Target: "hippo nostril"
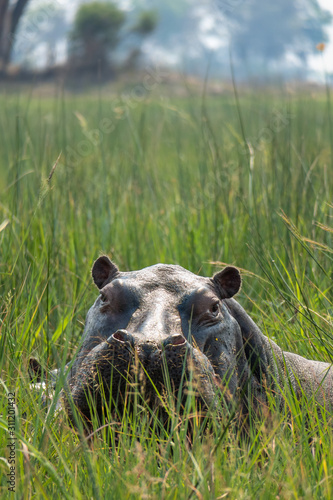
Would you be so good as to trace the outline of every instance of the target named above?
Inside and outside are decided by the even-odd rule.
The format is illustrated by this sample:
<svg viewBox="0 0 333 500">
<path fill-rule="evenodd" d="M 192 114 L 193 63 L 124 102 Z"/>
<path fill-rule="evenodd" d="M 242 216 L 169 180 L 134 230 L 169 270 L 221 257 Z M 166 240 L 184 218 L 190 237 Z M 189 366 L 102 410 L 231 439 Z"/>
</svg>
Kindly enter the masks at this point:
<svg viewBox="0 0 333 500">
<path fill-rule="evenodd" d="M 118 331 L 116 332 L 111 336 L 117 340 L 121 341 L 125 341 L 125 336 L 123 332 L 122 331 Z"/>
<path fill-rule="evenodd" d="M 172 345 L 182 345 L 186 343 L 185 338 L 181 335 L 174 335 L 172 339 Z"/>
<path fill-rule="evenodd" d="M 133 347 L 134 343 L 134 340 L 132 335 L 130 334 L 125 330 L 119 330 L 112 334 L 112 336 L 113 338 L 121 342 L 129 342 Z"/>
<path fill-rule="evenodd" d="M 182 335 L 178 334 L 175 334 L 170 336 L 164 341 L 164 345 L 165 347 L 171 345 L 173 346 L 184 345 L 186 341 L 184 337 Z"/>
</svg>

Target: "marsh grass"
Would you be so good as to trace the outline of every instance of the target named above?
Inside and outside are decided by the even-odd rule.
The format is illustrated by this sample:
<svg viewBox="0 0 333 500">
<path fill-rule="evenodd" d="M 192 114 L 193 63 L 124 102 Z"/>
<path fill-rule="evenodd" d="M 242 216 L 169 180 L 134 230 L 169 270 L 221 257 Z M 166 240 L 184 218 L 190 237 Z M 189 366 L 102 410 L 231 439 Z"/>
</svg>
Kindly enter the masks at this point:
<svg viewBox="0 0 333 500">
<path fill-rule="evenodd" d="M 132 270 L 158 262 L 177 263 L 196 273 L 209 276 L 219 269 L 217 262 L 231 263 L 243 269 L 243 288 L 237 298 L 265 333 L 285 349 L 316 360 L 333 361 L 332 321 L 332 198 L 331 145 L 327 102 L 324 94 L 246 91 L 238 95 L 242 126 L 233 95 L 172 97 L 159 89 L 143 103 L 125 106 L 126 112 L 115 107 L 113 99 L 103 96 L 58 94 L 53 98 L 36 98 L 25 92 L 0 96 L 0 246 L 1 300 L 0 319 L 1 415 L 0 419 L 1 453 L 0 470 L 1 498 L 13 495 L 7 491 L 7 393 L 16 392 L 16 498 L 327 498 L 333 497 L 333 443 L 331 417 L 324 407 L 319 418 L 313 401 L 304 397 L 299 403 L 285 387 L 286 407 L 278 413 L 273 393 L 266 412 L 249 427 L 246 438 L 238 431 L 233 419 L 208 416 L 205 429 L 195 416 L 191 399 L 182 418 L 170 404 L 170 424 L 166 430 L 138 396 L 135 413 L 119 415 L 115 433 L 106 425 L 87 439 L 82 428 L 75 434 L 66 418 L 52 403 L 47 414 L 42 390 L 31 390 L 28 374 L 29 357 L 37 357 L 47 369 L 62 367 L 73 357 L 82 334 L 85 315 L 96 294 L 89 275 L 92 262 L 102 252 L 109 253 L 122 270 Z M 111 120 L 115 130 L 104 134 L 101 142 L 79 154 L 80 144 L 106 118 Z M 64 375 L 56 385 L 56 400 L 64 383 Z M 193 434 L 191 445 L 186 437 L 190 420 Z"/>
</svg>

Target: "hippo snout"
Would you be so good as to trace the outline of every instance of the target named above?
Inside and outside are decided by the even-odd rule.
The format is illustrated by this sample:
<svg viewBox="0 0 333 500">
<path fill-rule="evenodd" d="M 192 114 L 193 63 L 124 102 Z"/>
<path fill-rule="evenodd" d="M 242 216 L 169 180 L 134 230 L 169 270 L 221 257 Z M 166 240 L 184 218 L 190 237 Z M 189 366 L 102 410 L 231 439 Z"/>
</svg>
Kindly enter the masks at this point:
<svg viewBox="0 0 333 500">
<path fill-rule="evenodd" d="M 166 361 L 167 367 L 170 363 L 170 374 L 171 378 L 176 378 L 175 370 L 177 366 L 182 367 L 186 353 L 191 347 L 185 338 L 180 334 L 173 334 L 161 339 L 148 339 L 137 333 L 130 333 L 124 329 L 120 329 L 111 335 L 107 341 L 112 350 L 120 352 L 125 349 L 130 353 L 133 358 L 133 364 L 136 357 L 141 365 L 150 375 L 155 376 L 160 374 L 163 361 Z"/>
<path fill-rule="evenodd" d="M 111 339 L 121 342 L 127 343 L 132 347 L 142 344 L 146 343 L 148 345 L 156 342 L 148 340 L 146 341 L 142 341 L 139 336 L 136 336 L 123 329 L 119 329 L 115 333 L 111 335 Z M 183 346 L 187 344 L 187 342 L 183 335 L 177 334 L 172 334 L 165 338 L 160 344 L 160 348 L 165 348 L 171 346 Z"/>
<path fill-rule="evenodd" d="M 201 381 L 200 393 L 205 393 L 204 398 L 200 398 L 203 404 L 209 405 L 213 398 L 213 391 L 212 380 L 215 376 L 214 371 L 206 356 L 189 344 L 183 335 L 175 333 L 164 337 L 153 340 L 144 338 L 138 333 L 131 333 L 124 329 L 119 329 L 89 352 L 82 361 L 81 370 L 70 382 L 70 393 L 74 404 L 81 414 L 87 421 L 91 420 L 89 400 L 92 395 L 95 400 L 97 412 L 101 414 L 104 396 L 109 405 L 119 412 L 130 386 L 138 387 L 145 401 L 152 405 L 159 405 L 161 396 L 168 386 L 174 393 L 175 397 L 186 397 L 188 382 L 194 378 Z M 66 404 L 70 417 L 72 412 L 68 404 Z"/>
<path fill-rule="evenodd" d="M 192 347 L 187 341 L 183 335 L 175 333 L 164 337 L 150 338 L 146 338 L 138 333 L 131 333 L 124 329 L 120 329 L 111 335 L 107 341 L 112 351 L 120 353 L 125 349 L 131 355 L 131 361 L 134 366 L 138 365 L 145 371 L 148 376 L 162 383 L 163 376 L 162 372 L 168 370 L 171 381 L 177 384 L 181 374 L 188 351 L 192 351 Z M 128 372 L 127 367 L 121 365 L 120 359 L 113 361 L 113 364 L 121 371 Z M 127 362 L 129 357 L 126 357 Z"/>
</svg>

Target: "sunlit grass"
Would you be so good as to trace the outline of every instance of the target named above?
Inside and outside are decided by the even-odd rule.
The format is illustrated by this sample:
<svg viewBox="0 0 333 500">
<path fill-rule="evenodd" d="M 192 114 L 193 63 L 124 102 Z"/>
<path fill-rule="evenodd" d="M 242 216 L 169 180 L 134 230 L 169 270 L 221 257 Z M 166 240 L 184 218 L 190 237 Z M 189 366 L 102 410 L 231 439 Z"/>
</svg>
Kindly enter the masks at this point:
<svg viewBox="0 0 333 500">
<path fill-rule="evenodd" d="M 164 430 L 138 396 L 137 411 L 119 416 L 115 433 L 105 426 L 88 439 L 82 430 L 77 435 L 54 404 L 46 414 L 41 391 L 31 389 L 28 374 L 28 359 L 35 355 L 47 369 L 63 366 L 73 357 L 83 330 L 83 321 L 96 293 L 89 272 L 93 261 L 102 251 L 110 254 L 121 270 L 131 270 L 160 262 L 177 263 L 201 275 L 213 275 L 221 261 L 243 268 L 243 287 L 238 299 L 266 334 L 285 349 L 316 360 L 332 361 L 333 349 L 332 330 L 332 201 L 333 185 L 327 107 L 324 95 L 248 92 L 240 96 L 240 107 L 247 145 L 243 141 L 233 96 L 199 97 L 173 98 L 157 95 L 120 113 L 111 98 L 88 95 L 37 99 L 23 93 L 0 98 L 0 287 L 1 456 L 7 457 L 7 392 L 14 391 L 17 399 L 16 431 L 17 489 L 20 498 L 312 498 L 333 498 L 333 442 L 330 415 L 324 410 L 320 421 L 311 399 L 297 402 L 285 387 L 286 406 L 279 414 L 273 394 L 268 402 L 271 410 L 251 424 L 246 436 L 227 418 L 210 417 L 206 431 L 192 418 L 194 436 L 190 447 L 186 435 L 193 408 L 190 404 L 183 418 L 171 411 L 171 425 Z M 115 129 L 103 133 L 96 145 L 96 131 L 104 119 L 109 119 Z M 8 494 L 6 481 L 7 463 L 1 460 L 1 497 Z M 62 389 L 63 379 L 57 384 L 56 395 Z"/>
</svg>

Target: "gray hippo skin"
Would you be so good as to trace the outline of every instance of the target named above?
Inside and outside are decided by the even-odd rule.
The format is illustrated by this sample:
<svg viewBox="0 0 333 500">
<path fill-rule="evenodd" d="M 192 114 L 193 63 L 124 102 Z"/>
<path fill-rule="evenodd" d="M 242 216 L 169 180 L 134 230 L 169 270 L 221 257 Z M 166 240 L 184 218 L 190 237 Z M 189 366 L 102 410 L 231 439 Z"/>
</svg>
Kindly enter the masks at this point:
<svg viewBox="0 0 333 500">
<path fill-rule="evenodd" d="M 333 370 L 330 364 L 306 359 L 292 353 L 284 352 L 273 342 L 265 337 L 240 305 L 232 298 L 241 288 L 241 276 L 235 267 L 227 267 L 210 278 L 200 277 L 179 266 L 158 264 L 135 272 L 121 272 L 105 255 L 94 262 L 92 273 L 93 279 L 101 293 L 88 313 L 81 347 L 71 369 L 67 387 L 63 392 L 64 404 L 72 420 L 74 404 L 87 423 L 91 420 L 90 405 L 92 397 L 97 411 L 100 416 L 106 400 L 110 408 L 119 409 L 124 403 L 130 384 L 136 381 L 150 406 L 158 403 L 166 385 L 172 389 L 176 398 L 187 393 L 181 389 L 192 379 L 200 407 L 210 408 L 220 404 L 222 399 L 228 405 L 236 403 L 243 415 L 248 413 L 250 406 L 256 408 L 265 403 L 268 389 L 279 398 L 279 389 L 287 380 L 297 395 L 304 393 L 309 397 L 313 396 L 318 404 L 331 408 L 333 404 Z"/>
</svg>

